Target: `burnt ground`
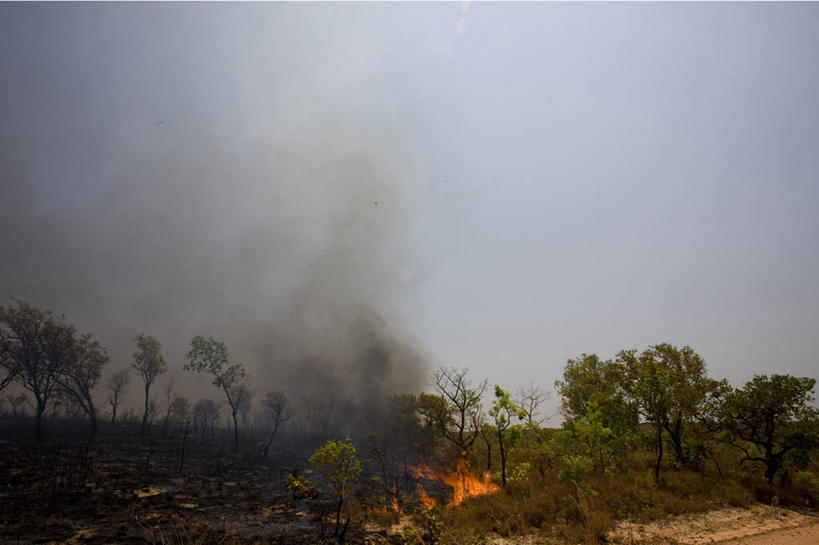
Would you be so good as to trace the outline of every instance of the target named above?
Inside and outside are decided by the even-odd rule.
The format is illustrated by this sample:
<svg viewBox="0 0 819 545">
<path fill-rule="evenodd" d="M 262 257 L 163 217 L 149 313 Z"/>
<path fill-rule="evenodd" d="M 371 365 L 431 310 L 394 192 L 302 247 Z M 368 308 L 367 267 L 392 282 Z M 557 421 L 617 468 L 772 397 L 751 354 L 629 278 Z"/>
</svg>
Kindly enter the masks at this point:
<svg viewBox="0 0 819 545">
<path fill-rule="evenodd" d="M 73 544 L 230 543 L 310 544 L 334 541 L 329 517 L 322 517 L 319 511 L 329 511 L 328 506 L 317 502 L 294 501 L 284 485 L 286 474 L 294 468 L 272 462 L 264 463 L 197 448 L 186 454 L 184 470 L 179 472 L 179 439 L 103 436 L 88 442 L 39 444 L 15 442 L 0 442 L 0 544 L 30 544 L 69 543 Z M 369 533 L 354 521 L 346 533 L 347 543 L 387 542 L 383 534 Z"/>
</svg>

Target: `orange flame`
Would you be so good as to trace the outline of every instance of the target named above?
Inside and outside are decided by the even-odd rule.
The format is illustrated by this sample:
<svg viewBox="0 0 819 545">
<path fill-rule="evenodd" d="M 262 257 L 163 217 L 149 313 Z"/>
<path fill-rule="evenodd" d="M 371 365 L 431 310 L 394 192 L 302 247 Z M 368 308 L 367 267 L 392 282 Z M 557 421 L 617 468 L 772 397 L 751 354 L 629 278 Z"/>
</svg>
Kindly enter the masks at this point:
<svg viewBox="0 0 819 545">
<path fill-rule="evenodd" d="M 457 463 L 457 469 L 450 473 L 437 473 L 427 466 L 423 465 L 415 468 L 414 474 L 416 478 L 424 478 L 437 480 L 453 489 L 452 496 L 448 505 L 453 506 L 461 504 L 468 497 L 494 493 L 500 490 L 499 486 L 491 482 L 491 475 L 487 471 L 482 478 L 475 476 L 469 469 L 469 463 L 466 458 L 460 457 Z M 425 508 L 430 509 L 435 505 L 435 500 L 427 495 L 420 483 L 418 485 L 419 501 Z"/>
<path fill-rule="evenodd" d="M 367 511 L 374 513 L 380 513 L 385 514 L 391 512 L 400 512 L 399 502 L 397 497 L 393 496 L 387 505 L 386 501 L 381 507 L 367 507 Z"/>
<path fill-rule="evenodd" d="M 421 505 L 426 509 L 431 509 L 435 506 L 436 502 L 433 498 L 428 495 L 423 488 L 419 483 L 417 487 L 418 489 L 418 498 Z"/>
</svg>

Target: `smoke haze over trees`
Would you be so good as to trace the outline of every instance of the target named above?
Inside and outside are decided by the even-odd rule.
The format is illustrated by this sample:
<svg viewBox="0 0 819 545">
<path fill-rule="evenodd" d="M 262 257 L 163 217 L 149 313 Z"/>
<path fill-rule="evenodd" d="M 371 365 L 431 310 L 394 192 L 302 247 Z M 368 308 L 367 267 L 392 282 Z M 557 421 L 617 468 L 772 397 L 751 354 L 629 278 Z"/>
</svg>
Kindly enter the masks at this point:
<svg viewBox="0 0 819 545">
<path fill-rule="evenodd" d="M 385 393 L 421 390 L 430 367 L 470 366 L 494 382 L 549 384 L 560 375 L 562 361 L 585 350 L 602 353 L 670 338 L 697 347 L 716 370 L 738 384 L 760 370 L 806 374 L 815 362 L 817 236 L 815 171 L 819 81 L 811 52 L 817 50 L 813 5 L 714 7 L 705 18 L 696 6 L 606 6 L 593 18 L 588 5 L 472 6 L 464 16 L 459 5 L 344 6 L 22 5 L 0 6 L 0 305 L 11 295 L 63 314 L 107 348 L 111 371 L 130 365 L 133 335 L 144 330 L 162 342 L 170 373 L 178 373 L 193 335 L 220 338 L 264 390 L 289 390 L 295 408 L 301 396 L 331 397 L 334 409 L 376 413 Z M 179 393 L 193 400 L 211 391 L 208 379 L 187 374 Z M 141 401 L 132 383 L 123 408 Z"/>
<path fill-rule="evenodd" d="M 2 220 L 4 265 L 0 273 L 4 292 L 65 313 L 94 332 L 108 348 L 114 366 L 128 365 L 134 333 L 147 330 L 162 343 L 171 370 L 179 371 L 191 338 L 197 334 L 223 339 L 257 382 L 305 396 L 333 398 L 336 411 L 384 413 L 386 398 L 394 392 L 420 389 L 426 370 L 422 356 L 400 323 L 397 309 L 410 264 L 411 236 L 408 223 L 412 166 L 395 135 L 349 127 L 334 111 L 291 111 L 273 106 L 253 122 L 253 142 L 234 140 L 235 106 L 180 81 L 176 66 L 163 65 L 158 54 L 142 57 L 153 92 L 137 81 L 146 102 L 140 103 L 124 83 L 136 67 L 106 63 L 107 54 L 95 51 L 110 38 L 98 35 L 77 40 L 66 60 L 79 77 L 58 76 L 53 88 L 42 87 L 26 100 L 58 111 L 28 118 L 26 129 L 2 136 Z M 26 44 L 29 65 L 19 68 L 34 77 L 48 72 L 52 50 Z M 212 86 L 227 85 L 221 73 L 206 69 L 189 75 L 190 81 Z M 86 92 L 92 83 L 106 90 L 107 98 L 92 104 Z M 208 392 L 208 382 L 185 375 L 186 387 Z M 110 60 L 126 54 L 136 36 L 125 37 Z M 84 18 L 82 10 L 68 10 L 68 27 Z M 194 49 L 176 52 L 177 60 L 199 58 Z M 89 130 L 73 139 L 66 133 L 90 124 Z M 87 80 L 81 67 L 100 66 Z M 63 26 L 49 15 L 39 24 Z"/>
</svg>

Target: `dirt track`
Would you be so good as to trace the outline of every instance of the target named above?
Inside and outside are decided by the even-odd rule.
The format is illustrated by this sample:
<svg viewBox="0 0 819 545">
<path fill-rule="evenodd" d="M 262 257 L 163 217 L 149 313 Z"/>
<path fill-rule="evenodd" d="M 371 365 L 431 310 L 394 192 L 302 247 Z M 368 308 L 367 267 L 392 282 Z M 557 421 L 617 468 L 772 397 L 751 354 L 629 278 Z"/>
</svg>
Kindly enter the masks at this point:
<svg viewBox="0 0 819 545">
<path fill-rule="evenodd" d="M 730 508 L 697 515 L 689 515 L 647 524 L 621 523 L 611 535 L 613 543 L 632 544 L 651 544 L 674 543 L 685 545 L 718 544 L 723 545 L 819 545 L 819 515 L 808 513 L 802 513 L 786 509 L 761 505 L 748 508 Z"/>
<path fill-rule="evenodd" d="M 819 544 L 819 523 L 813 523 L 808 525 L 780 530 L 778 530 L 759 535 L 719 542 L 722 545 L 812 545 Z"/>
</svg>

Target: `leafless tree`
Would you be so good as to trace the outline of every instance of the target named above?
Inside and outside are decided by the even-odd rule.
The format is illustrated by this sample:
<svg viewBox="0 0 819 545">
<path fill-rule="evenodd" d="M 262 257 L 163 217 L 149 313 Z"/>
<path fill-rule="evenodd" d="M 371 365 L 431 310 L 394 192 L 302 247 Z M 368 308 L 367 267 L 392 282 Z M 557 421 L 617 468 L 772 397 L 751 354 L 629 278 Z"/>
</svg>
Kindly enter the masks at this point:
<svg viewBox="0 0 819 545">
<path fill-rule="evenodd" d="M 203 399 L 196 402 L 194 409 L 194 416 L 196 425 L 201 431 L 200 445 L 203 444 L 208 431 L 212 441 L 213 438 L 215 425 L 219 417 L 221 410 L 221 405 L 210 399 Z"/>
<path fill-rule="evenodd" d="M 305 421 L 310 433 L 317 433 L 320 437 L 322 441 L 326 441 L 329 437 L 332 426 L 332 418 L 335 405 L 335 398 L 331 396 L 329 400 L 320 400 L 316 403 L 313 399 L 303 396 L 299 396 L 300 400 L 305 404 Z"/>
<path fill-rule="evenodd" d="M 63 388 L 58 387 L 55 391 L 46 414 L 53 419 L 62 418 L 68 420 L 75 420 L 81 417 L 84 410 L 73 395 Z"/>
<path fill-rule="evenodd" d="M 486 471 L 491 471 L 492 463 L 492 451 L 493 431 L 489 424 L 483 423 L 480 429 L 480 435 L 485 445 L 487 453 L 487 464 Z"/>
<path fill-rule="evenodd" d="M 17 374 L 16 364 L 12 356 L 10 351 L 5 348 L 5 344 L 2 340 L 2 334 L 0 334 L 0 392 L 4 389 L 16 378 Z"/>
<path fill-rule="evenodd" d="M 525 421 L 531 427 L 542 427 L 552 416 L 542 414 L 543 404 L 550 399 L 550 392 L 535 386 L 533 382 L 525 386 L 520 387 L 517 391 L 514 400 L 515 405 L 525 410 L 527 415 Z"/>
<path fill-rule="evenodd" d="M 421 394 L 419 409 L 424 416 L 441 431 L 444 436 L 458 447 L 464 454 L 469 450 L 480 433 L 483 421 L 482 416 L 482 398 L 488 383 L 485 380 L 473 388 L 471 383 L 467 378 L 468 369 L 445 368 L 441 367 L 433 375 L 433 385 L 434 395 Z"/>
<path fill-rule="evenodd" d="M 180 428 L 183 433 L 183 438 L 181 448 L 179 471 L 183 471 L 185 458 L 185 449 L 188 436 L 191 429 L 191 425 L 193 421 L 193 413 L 191 405 L 185 397 L 176 396 L 170 404 L 172 416 L 175 424 Z"/>
<path fill-rule="evenodd" d="M 175 383 L 175 377 L 171 376 L 168 381 L 164 388 L 167 406 L 166 413 L 163 425 L 163 430 L 162 435 L 166 436 L 167 434 L 169 422 L 173 409 L 173 394 Z"/>
<path fill-rule="evenodd" d="M 26 394 L 22 393 L 17 395 L 9 394 L 7 398 L 12 410 L 12 416 L 16 418 L 27 413 L 28 408 L 32 406 L 29 398 Z"/>
<path fill-rule="evenodd" d="M 280 426 L 292 417 L 292 413 L 286 395 L 280 391 L 274 391 L 266 394 L 263 404 L 269 415 L 270 422 L 272 423 L 272 430 L 269 439 L 265 445 L 262 458 L 266 459 L 271 445 Z"/>
<path fill-rule="evenodd" d="M 111 425 L 116 424 L 117 411 L 122 397 L 127 390 L 131 376 L 129 368 L 123 368 L 109 378 L 106 385 L 109 391 L 107 399 L 108 404 L 112 407 Z"/>
</svg>

